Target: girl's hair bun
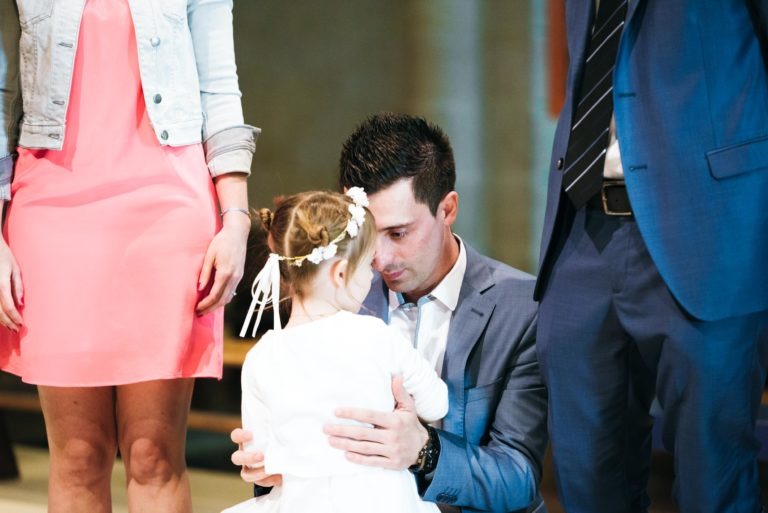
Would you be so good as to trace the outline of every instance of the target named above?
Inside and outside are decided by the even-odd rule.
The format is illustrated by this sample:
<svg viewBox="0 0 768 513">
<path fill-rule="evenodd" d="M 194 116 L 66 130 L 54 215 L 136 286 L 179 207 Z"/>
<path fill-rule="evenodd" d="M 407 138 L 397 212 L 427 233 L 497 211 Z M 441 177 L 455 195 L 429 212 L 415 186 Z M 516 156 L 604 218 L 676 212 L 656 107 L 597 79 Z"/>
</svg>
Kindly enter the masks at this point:
<svg viewBox="0 0 768 513">
<path fill-rule="evenodd" d="M 329 232 L 326 226 L 321 224 L 314 225 L 316 226 L 307 227 L 306 232 L 308 240 L 312 245 L 317 246 L 327 246 L 331 240 Z"/>
<path fill-rule="evenodd" d="M 266 208 L 261 208 L 258 212 L 259 217 L 266 230 L 269 231 L 272 225 L 274 218 L 274 213 L 270 209 Z"/>
</svg>

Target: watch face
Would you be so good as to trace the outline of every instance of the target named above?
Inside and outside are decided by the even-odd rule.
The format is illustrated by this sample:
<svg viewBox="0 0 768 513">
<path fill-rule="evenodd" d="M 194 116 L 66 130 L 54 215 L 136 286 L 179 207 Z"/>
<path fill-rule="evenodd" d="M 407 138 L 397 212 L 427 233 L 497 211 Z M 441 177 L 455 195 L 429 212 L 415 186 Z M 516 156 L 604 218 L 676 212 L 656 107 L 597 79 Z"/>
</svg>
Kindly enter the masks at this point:
<svg viewBox="0 0 768 513">
<path fill-rule="evenodd" d="M 437 465 L 440 451 L 440 445 L 439 438 L 435 429 L 431 426 L 427 426 L 429 437 L 426 444 L 419 453 L 419 461 L 422 471 L 426 474 L 433 472 Z"/>
</svg>

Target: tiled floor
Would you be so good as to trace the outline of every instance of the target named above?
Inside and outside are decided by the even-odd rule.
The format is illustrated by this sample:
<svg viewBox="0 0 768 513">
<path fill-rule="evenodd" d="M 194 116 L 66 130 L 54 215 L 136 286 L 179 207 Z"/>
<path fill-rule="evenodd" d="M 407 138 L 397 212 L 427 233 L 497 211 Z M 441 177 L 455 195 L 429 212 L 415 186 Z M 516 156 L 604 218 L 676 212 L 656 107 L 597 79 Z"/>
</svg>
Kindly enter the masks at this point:
<svg viewBox="0 0 768 513">
<path fill-rule="evenodd" d="M 16 446 L 15 450 L 22 477 L 18 480 L 0 481 L 0 513 L 45 513 L 47 496 L 46 490 L 47 482 L 48 455 L 45 449 Z M 190 474 L 194 508 L 196 513 L 217 513 L 225 508 L 248 498 L 252 492 L 250 487 L 241 481 L 237 472 L 216 472 L 193 469 Z M 124 490 L 125 474 L 122 467 L 122 463 L 118 462 L 115 466 L 112 479 L 114 513 L 128 513 Z"/>
<path fill-rule="evenodd" d="M 48 457 L 46 449 L 16 446 L 16 453 L 23 479 L 12 481 L 0 481 L 0 513 L 46 513 L 46 492 Z M 193 502 L 196 513 L 218 513 L 224 508 L 247 498 L 251 489 L 241 481 L 236 470 L 228 471 L 208 471 L 194 468 L 191 472 L 191 482 L 193 494 Z M 673 513 L 677 511 L 671 501 L 672 463 L 671 457 L 665 453 L 656 453 L 653 459 L 651 480 L 648 487 L 654 504 L 649 513 Z M 551 470 L 551 462 L 547 461 L 544 480 L 542 487 L 549 513 L 564 513 L 556 498 L 555 485 Z M 123 489 L 124 477 L 122 466 L 119 461 L 115 467 L 113 475 L 114 513 L 128 513 Z M 768 491 L 768 465 L 762 464 L 761 468 L 762 486 L 764 496 Z"/>
</svg>

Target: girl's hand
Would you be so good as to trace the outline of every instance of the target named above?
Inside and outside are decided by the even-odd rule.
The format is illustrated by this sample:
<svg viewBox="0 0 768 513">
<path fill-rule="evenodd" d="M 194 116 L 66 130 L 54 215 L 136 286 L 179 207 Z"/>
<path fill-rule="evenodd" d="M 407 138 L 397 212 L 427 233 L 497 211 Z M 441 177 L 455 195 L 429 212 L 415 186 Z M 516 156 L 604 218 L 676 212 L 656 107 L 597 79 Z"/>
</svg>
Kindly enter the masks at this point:
<svg viewBox="0 0 768 513">
<path fill-rule="evenodd" d="M 282 476 L 279 474 L 266 474 L 263 464 L 264 456 L 262 453 L 244 451 L 243 445 L 252 439 L 251 433 L 241 428 L 238 428 L 232 431 L 231 436 L 232 441 L 238 445 L 238 449 L 232 454 L 231 459 L 235 465 L 241 466 L 241 477 L 244 481 L 255 484 L 262 487 L 272 487 L 282 485 Z"/>
<path fill-rule="evenodd" d="M 212 240 L 206 253 L 198 284 L 198 290 L 204 290 L 213 276 L 213 283 L 207 296 L 200 301 L 196 308 L 198 315 L 205 315 L 230 302 L 237 286 L 243 275 L 247 240 L 250 227 L 250 220 L 248 216 L 238 212 L 231 212 L 225 216 L 223 227 Z"/>
<path fill-rule="evenodd" d="M 12 330 L 17 332 L 20 328 L 22 324 L 22 319 L 17 307 L 23 304 L 23 288 L 20 271 L 19 267 L 10 249 L 4 240 L 0 236 L 0 324 Z"/>
</svg>

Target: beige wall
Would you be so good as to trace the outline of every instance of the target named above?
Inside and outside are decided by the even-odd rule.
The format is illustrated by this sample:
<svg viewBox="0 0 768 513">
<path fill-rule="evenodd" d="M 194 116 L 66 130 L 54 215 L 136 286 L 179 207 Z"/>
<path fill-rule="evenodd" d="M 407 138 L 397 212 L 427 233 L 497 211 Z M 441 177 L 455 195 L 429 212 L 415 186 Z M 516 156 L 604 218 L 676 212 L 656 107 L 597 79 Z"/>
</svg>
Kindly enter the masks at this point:
<svg viewBox="0 0 768 513">
<path fill-rule="evenodd" d="M 422 115 L 443 126 L 445 122 L 430 94 L 440 88 L 437 77 L 443 62 L 452 56 L 436 54 L 426 30 L 435 22 L 435 6 L 444 0 L 332 0 L 317 1 L 235 0 L 236 49 L 246 120 L 264 129 L 258 145 L 250 187 L 253 206 L 271 206 L 271 197 L 314 188 L 335 188 L 338 156 L 342 142 L 365 116 L 384 109 Z M 480 22 L 482 141 L 485 186 L 480 199 L 486 207 L 488 235 L 487 254 L 529 271 L 529 160 L 530 134 L 528 127 L 529 40 L 527 0 L 458 0 L 479 2 Z"/>
</svg>

